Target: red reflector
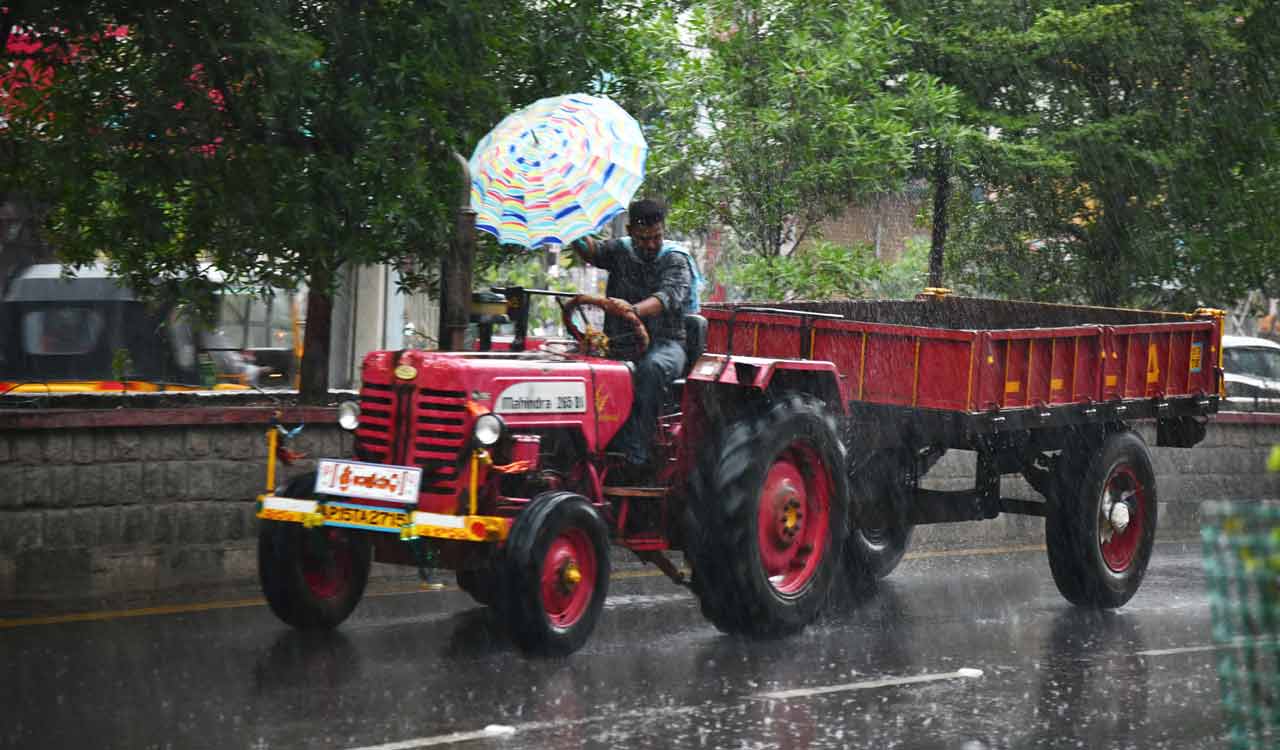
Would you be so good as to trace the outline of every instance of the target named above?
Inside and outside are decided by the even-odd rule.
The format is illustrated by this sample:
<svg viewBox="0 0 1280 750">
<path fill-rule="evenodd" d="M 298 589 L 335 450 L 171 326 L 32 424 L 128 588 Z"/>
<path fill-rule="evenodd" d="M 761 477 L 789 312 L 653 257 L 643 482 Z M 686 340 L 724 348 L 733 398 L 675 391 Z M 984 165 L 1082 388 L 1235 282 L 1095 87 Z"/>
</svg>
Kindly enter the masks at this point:
<svg viewBox="0 0 1280 750">
<path fill-rule="evenodd" d="M 119 381 L 101 381 L 96 385 L 96 390 L 103 391 L 115 391 L 124 390 L 124 384 Z"/>
<path fill-rule="evenodd" d="M 486 534 L 487 529 L 484 523 L 477 521 L 472 523 L 470 529 L 472 536 L 483 538 Z"/>
</svg>

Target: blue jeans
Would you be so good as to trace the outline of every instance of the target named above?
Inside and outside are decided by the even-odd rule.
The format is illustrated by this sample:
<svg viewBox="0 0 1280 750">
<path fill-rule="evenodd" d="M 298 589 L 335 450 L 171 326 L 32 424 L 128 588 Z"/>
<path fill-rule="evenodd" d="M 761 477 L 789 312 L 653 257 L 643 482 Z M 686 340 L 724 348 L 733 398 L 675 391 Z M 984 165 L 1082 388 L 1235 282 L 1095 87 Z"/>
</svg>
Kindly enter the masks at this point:
<svg viewBox="0 0 1280 750">
<path fill-rule="evenodd" d="M 634 397 L 632 408 L 628 419 L 611 442 L 612 447 L 625 455 L 627 462 L 633 464 L 643 464 L 649 462 L 649 449 L 654 440 L 659 409 L 668 386 L 681 375 L 686 364 L 686 354 L 683 343 L 665 339 L 654 341 L 637 362 L 633 377 Z"/>
</svg>

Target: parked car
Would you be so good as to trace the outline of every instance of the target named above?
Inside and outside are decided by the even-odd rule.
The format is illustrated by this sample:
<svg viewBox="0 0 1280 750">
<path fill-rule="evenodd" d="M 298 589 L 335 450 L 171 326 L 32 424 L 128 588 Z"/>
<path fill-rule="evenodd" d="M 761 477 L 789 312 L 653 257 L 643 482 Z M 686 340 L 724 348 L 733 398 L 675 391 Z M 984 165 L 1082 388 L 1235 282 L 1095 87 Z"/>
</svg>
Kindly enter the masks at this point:
<svg viewBox="0 0 1280 750">
<path fill-rule="evenodd" d="M 1223 336 L 1223 359 L 1225 386 L 1228 401 L 1225 408 L 1251 411 L 1264 410 L 1280 411 L 1280 343 L 1265 338 L 1234 336 Z"/>
</svg>

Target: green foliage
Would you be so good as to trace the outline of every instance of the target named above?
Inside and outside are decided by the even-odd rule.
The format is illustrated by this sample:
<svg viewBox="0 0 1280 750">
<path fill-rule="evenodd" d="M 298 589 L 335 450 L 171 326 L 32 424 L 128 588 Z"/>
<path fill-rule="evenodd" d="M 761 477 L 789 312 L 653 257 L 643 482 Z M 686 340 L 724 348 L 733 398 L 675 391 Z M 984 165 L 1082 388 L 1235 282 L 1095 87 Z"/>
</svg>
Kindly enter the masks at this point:
<svg viewBox="0 0 1280 750">
<path fill-rule="evenodd" d="M 1278 255 L 1272 250 L 1280 219 L 1268 206 L 1280 167 L 1280 134 L 1273 113 L 1277 76 L 1277 8 L 1260 0 L 1170 3 L 1157 0 L 1105 3 L 1076 0 L 997 0 L 980 4 L 946 0 L 890 0 L 895 15 L 914 29 L 913 61 L 963 92 L 963 120 L 987 134 L 952 178 L 957 189 L 949 213 L 953 234 L 948 256 L 949 277 L 954 286 L 1011 297 L 1188 309 L 1204 303 L 1224 306 L 1250 288 L 1276 288 Z"/>
<path fill-rule="evenodd" d="M 134 367 L 131 355 L 128 349 L 122 347 L 114 350 L 112 355 L 111 366 L 112 376 L 114 380 L 123 381 L 127 379 L 133 372 Z"/>
<path fill-rule="evenodd" d="M 452 151 L 465 153 L 506 113 L 541 96 L 599 86 L 621 33 L 612 10 L 584 0 L 558 0 L 529 4 L 491 0 L 308 2 L 230 0 L 158 5 L 102 0 L 90 3 L 19 4 L 1 22 L 38 34 L 48 51 L 76 48 L 74 61 L 57 64 L 54 86 L 24 88 L 3 129 L 8 159 L 0 160 L 0 181 L 51 206 L 47 235 L 67 263 L 87 264 L 103 253 L 111 266 L 142 292 L 166 289 L 185 298 L 188 284 L 212 264 L 238 289 L 292 288 L 305 281 L 315 294 L 329 291 L 344 263 L 392 262 L 419 271 L 416 281 L 428 283 L 449 241 L 463 185 Z M 307 322 L 328 332 L 328 319 Z M 102 33 L 122 26 L 123 36 Z"/>
<path fill-rule="evenodd" d="M 948 125 L 955 105 L 955 93 L 929 76 L 903 67 L 908 30 L 871 0 L 817 4 L 795 0 L 705 0 L 693 4 L 678 32 L 673 17 L 667 17 L 669 38 L 690 42 L 666 67 L 652 71 L 659 82 L 656 106 L 649 116 L 651 138 L 650 187 L 665 190 L 673 205 L 671 222 L 676 229 L 697 229 L 716 223 L 731 228 L 744 250 L 771 258 L 811 237 L 819 221 L 837 214 L 856 198 L 898 184 L 910 168 L 919 142 Z"/>
<path fill-rule="evenodd" d="M 907 240 L 905 251 L 897 260 L 884 264 L 882 272 L 875 278 L 871 291 L 871 296 L 881 299 L 912 299 L 927 286 L 928 268 L 930 246 L 929 241 L 913 237 Z"/>
<path fill-rule="evenodd" d="M 871 298 L 912 298 L 925 286 L 929 247 L 927 242 L 915 239 L 909 241 L 906 251 L 898 260 L 887 263 L 876 259 L 871 245 L 844 246 L 824 241 L 814 242 L 785 256 L 764 256 L 739 251 L 737 259 L 719 268 L 720 281 L 740 300 L 765 301 Z"/>
<path fill-rule="evenodd" d="M 570 273 L 572 254 L 566 251 L 556 254 L 543 250 L 531 251 L 522 247 L 505 248 L 501 254 L 491 253 L 485 256 L 482 263 L 476 270 L 476 288 L 515 286 L 564 292 L 580 292 Z M 529 315 L 530 329 L 559 326 L 560 310 L 553 298 L 534 294 Z"/>
</svg>

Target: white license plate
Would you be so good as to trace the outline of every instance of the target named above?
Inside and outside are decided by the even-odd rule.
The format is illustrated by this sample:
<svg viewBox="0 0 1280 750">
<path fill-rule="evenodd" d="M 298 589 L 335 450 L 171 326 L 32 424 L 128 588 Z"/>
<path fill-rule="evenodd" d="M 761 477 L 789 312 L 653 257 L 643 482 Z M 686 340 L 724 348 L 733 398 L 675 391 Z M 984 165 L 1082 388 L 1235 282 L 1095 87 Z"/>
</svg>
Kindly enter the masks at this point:
<svg viewBox="0 0 1280 750">
<path fill-rule="evenodd" d="M 318 466 L 315 493 L 387 501 L 413 505 L 417 503 L 421 474 L 421 468 L 386 465 L 327 459 L 320 459 Z"/>
</svg>

